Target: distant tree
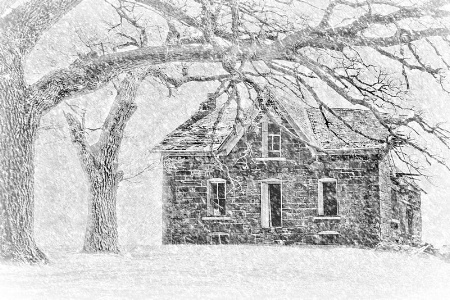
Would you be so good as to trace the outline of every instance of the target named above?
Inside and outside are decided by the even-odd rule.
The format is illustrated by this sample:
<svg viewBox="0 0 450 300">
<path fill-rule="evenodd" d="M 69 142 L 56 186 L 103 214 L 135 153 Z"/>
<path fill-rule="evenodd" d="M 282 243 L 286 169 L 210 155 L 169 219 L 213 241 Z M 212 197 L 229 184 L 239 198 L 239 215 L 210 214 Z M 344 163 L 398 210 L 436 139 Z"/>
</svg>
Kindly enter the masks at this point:
<svg viewBox="0 0 450 300">
<path fill-rule="evenodd" d="M 122 5 L 139 6 L 166 17 L 170 45 L 146 46 L 140 49 L 111 53 L 97 53 L 81 56 L 67 67 L 49 73 L 33 84 L 27 85 L 24 78 L 25 59 L 45 31 L 52 27 L 82 0 L 30 0 L 7 12 L 1 12 L 0 23 L 0 233 L 0 257 L 33 262 L 46 261 L 45 255 L 36 247 L 33 233 L 34 205 L 34 142 L 41 117 L 65 99 L 97 90 L 119 75 L 138 68 L 185 62 L 215 64 L 223 66 L 217 73 L 199 76 L 223 76 L 217 95 L 225 92 L 240 106 L 240 90 L 247 89 L 250 98 L 256 95 L 262 108 L 271 90 L 282 89 L 301 100 L 309 97 L 322 109 L 334 115 L 346 126 L 352 127 L 337 115 L 318 91 L 322 86 L 327 86 L 348 103 L 363 106 L 370 110 L 390 134 L 385 146 L 394 149 L 400 159 L 420 171 L 418 165 L 401 154 L 404 148 L 408 147 L 422 154 L 426 159 L 445 164 L 444 160 L 426 147 L 426 141 L 432 137 L 449 149 L 448 131 L 439 124 L 433 124 L 409 102 L 411 87 L 417 83 L 412 75 L 417 72 L 433 77 L 442 89 L 447 89 L 446 75 L 449 68 L 449 12 L 446 0 L 433 0 L 416 3 L 385 0 L 332 0 L 316 10 L 320 17 L 316 19 L 305 11 L 305 7 L 317 6 L 316 1 L 287 0 L 257 1 L 216 0 L 168 1 L 149 0 L 121 1 Z M 182 81 L 191 76 L 183 74 L 174 83 Z M 386 65 L 399 71 L 394 73 Z M 238 123 L 241 115 L 237 114 Z"/>
</svg>

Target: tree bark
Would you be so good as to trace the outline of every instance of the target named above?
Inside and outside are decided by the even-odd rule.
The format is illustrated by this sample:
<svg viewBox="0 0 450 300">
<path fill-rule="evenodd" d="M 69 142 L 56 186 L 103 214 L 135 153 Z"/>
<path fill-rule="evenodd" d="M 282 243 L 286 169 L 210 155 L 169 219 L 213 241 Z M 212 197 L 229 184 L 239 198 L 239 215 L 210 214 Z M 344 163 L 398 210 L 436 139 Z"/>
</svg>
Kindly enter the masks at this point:
<svg viewBox="0 0 450 300">
<path fill-rule="evenodd" d="M 45 32 L 60 20 L 68 12 L 83 0 L 31 0 L 13 9 L 10 13 L 0 19 L 0 30 L 1 32 L 0 39 L 4 44 L 14 45 L 14 48 L 19 50 L 23 54 L 29 53 L 34 47 L 44 32 Z"/>
<path fill-rule="evenodd" d="M 36 263 L 48 261 L 44 253 L 37 247 L 34 237 L 34 147 L 36 133 L 43 111 L 38 109 L 30 99 L 30 92 L 25 82 L 23 69 L 25 57 L 34 47 L 42 34 L 53 25 L 64 15 L 82 0 L 32 0 L 14 9 L 10 13 L 0 18 L 0 255 L 1 259 Z"/>
<path fill-rule="evenodd" d="M 119 253 L 116 208 L 116 198 L 118 185 L 121 179 L 121 172 L 117 170 L 117 163 L 115 159 L 110 160 L 105 155 L 105 151 L 100 150 L 94 145 L 88 145 L 85 135 L 85 130 L 80 122 L 70 114 L 66 114 L 66 120 L 69 125 L 73 143 L 77 148 L 78 154 L 82 168 L 87 178 L 89 187 L 88 210 L 88 216 L 84 242 L 83 251 L 88 252 L 108 252 Z M 109 145 L 117 148 L 119 145 Z"/>
<path fill-rule="evenodd" d="M 83 251 L 88 252 L 108 252 L 119 253 L 118 238 L 118 231 L 116 209 L 116 200 L 118 184 L 120 180 L 120 176 L 116 170 L 108 170 L 108 166 L 103 166 L 102 170 L 93 174 L 88 174 L 89 182 L 88 218 L 85 236 Z"/>
<path fill-rule="evenodd" d="M 89 183 L 89 197 L 88 218 L 83 251 L 88 252 L 119 252 L 118 229 L 116 210 L 117 192 L 118 186 L 123 177 L 123 172 L 118 169 L 118 156 L 126 124 L 137 107 L 134 102 L 138 86 L 144 73 L 138 75 L 130 74 L 122 81 L 115 100 L 107 117 L 104 122 L 101 135 L 95 144 L 89 145 L 86 138 L 85 129 L 80 121 L 70 114 L 66 113 L 66 119 L 69 126 L 73 142 L 77 149 L 81 164 Z"/>
<path fill-rule="evenodd" d="M 21 54 L 12 50 L 6 51 L 0 47 L 0 257 L 7 260 L 26 261 L 34 263 L 47 261 L 46 257 L 36 245 L 34 238 L 34 146 L 36 131 L 39 124 L 39 115 L 25 99 L 25 85 L 23 77 L 22 60 Z"/>
</svg>

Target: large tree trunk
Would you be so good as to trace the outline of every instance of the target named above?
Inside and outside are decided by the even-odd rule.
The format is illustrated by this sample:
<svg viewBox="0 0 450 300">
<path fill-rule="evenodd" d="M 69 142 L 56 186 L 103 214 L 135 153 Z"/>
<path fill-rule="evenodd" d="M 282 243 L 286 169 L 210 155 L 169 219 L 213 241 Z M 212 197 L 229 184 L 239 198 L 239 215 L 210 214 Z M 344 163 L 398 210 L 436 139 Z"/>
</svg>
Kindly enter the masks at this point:
<svg viewBox="0 0 450 300">
<path fill-rule="evenodd" d="M 89 185 L 88 212 L 87 224 L 84 242 L 83 251 L 88 252 L 110 252 L 119 253 L 118 238 L 118 232 L 116 210 L 116 199 L 118 186 L 122 178 L 123 172 L 117 170 L 118 165 L 117 160 L 117 156 L 113 153 L 118 152 L 120 144 L 115 144 L 113 140 L 102 147 L 98 147 L 99 144 L 89 145 L 86 139 L 86 134 L 83 125 L 72 115 L 66 112 L 65 116 L 71 132 L 72 140 L 78 151 L 78 156 Z"/>
<path fill-rule="evenodd" d="M 87 142 L 86 133 L 83 123 L 69 113 L 65 114 L 73 142 L 77 149 L 81 165 L 88 180 L 89 188 L 89 202 L 87 226 L 83 250 L 87 252 L 119 252 L 118 239 L 118 231 L 116 211 L 116 198 L 118 186 L 123 177 L 123 172 L 118 170 L 118 156 L 126 124 L 137 107 L 134 102 L 140 81 L 145 77 L 146 72 L 139 72 L 135 74 L 128 74 L 121 84 L 114 102 L 108 115 L 104 122 L 101 135 L 96 143 L 91 145 Z"/>
<path fill-rule="evenodd" d="M 35 113 L 30 104 L 25 100 L 26 94 L 20 53 L 9 50 L 0 49 L 0 257 L 4 259 L 32 262 L 43 262 L 47 260 L 44 254 L 37 248 L 34 238 L 34 146 L 36 131 L 39 124 L 39 114 Z"/>
<path fill-rule="evenodd" d="M 88 252 L 110 252 L 119 253 L 118 240 L 118 233 L 116 209 L 116 199 L 118 183 L 121 179 L 115 174 L 110 174 L 104 170 L 96 174 L 89 174 L 89 202 L 87 226 L 84 243 L 83 251 Z"/>
</svg>

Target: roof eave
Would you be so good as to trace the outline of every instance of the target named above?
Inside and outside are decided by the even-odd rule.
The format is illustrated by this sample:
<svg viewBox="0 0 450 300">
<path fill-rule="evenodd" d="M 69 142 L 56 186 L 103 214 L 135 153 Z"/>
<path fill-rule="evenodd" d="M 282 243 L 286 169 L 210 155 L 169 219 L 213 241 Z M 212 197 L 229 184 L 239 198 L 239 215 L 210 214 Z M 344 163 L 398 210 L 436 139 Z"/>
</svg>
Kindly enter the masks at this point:
<svg viewBox="0 0 450 300">
<path fill-rule="evenodd" d="M 205 151 L 199 150 L 195 151 L 191 150 L 153 150 L 149 152 L 152 153 L 160 153 L 161 155 L 170 156 L 214 156 L 215 151 Z"/>
<path fill-rule="evenodd" d="M 386 149 L 386 145 L 376 145 L 378 146 L 362 147 L 341 148 L 329 149 L 323 149 L 322 151 L 318 153 L 319 155 L 336 154 L 345 153 L 345 154 L 354 152 L 361 153 L 361 152 L 365 153 L 369 152 L 374 153 L 378 153 L 382 152 Z"/>
</svg>

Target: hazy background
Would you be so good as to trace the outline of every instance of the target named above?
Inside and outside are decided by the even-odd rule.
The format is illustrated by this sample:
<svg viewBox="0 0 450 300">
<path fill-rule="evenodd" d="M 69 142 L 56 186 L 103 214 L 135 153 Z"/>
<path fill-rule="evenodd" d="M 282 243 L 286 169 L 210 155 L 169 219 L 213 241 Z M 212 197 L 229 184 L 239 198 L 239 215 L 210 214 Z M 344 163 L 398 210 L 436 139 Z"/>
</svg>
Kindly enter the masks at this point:
<svg viewBox="0 0 450 300">
<path fill-rule="evenodd" d="M 121 183 L 118 194 L 119 237 L 121 245 L 159 244 L 161 240 L 161 167 L 159 163 L 159 155 L 150 153 L 150 149 L 194 113 L 199 104 L 214 87 L 208 84 L 191 83 L 184 86 L 169 97 L 166 87 L 147 81 L 140 86 L 137 101 L 138 109 L 129 122 L 126 129 L 120 157 L 120 166 L 125 172 L 125 178 L 130 177 L 153 163 L 152 169 L 132 179 Z M 75 149 L 70 141 L 67 125 L 63 116 L 63 111 L 69 111 L 68 106 L 63 103 L 44 117 L 36 146 L 36 164 L 35 187 L 36 205 L 35 228 L 37 242 L 43 249 L 62 246 L 82 248 L 87 212 L 87 182 L 82 172 Z M 26 69 L 27 82 L 32 83 L 48 72 L 68 65 L 77 58 L 77 53 L 86 53 L 87 49 L 80 40 L 80 36 L 90 38 L 104 34 L 107 27 L 103 20 L 118 20 L 111 8 L 101 0 L 85 0 L 43 36 L 36 48 L 28 57 Z M 428 173 L 434 175 L 431 182 L 426 181 L 421 183 L 428 193 L 423 196 L 423 240 L 438 244 L 450 244 L 450 187 L 450 172 L 439 166 L 433 165 L 429 167 Z M 95 93 L 67 101 L 87 109 L 87 127 L 95 128 L 101 125 L 115 96 L 115 91 L 111 84 Z M 440 92 L 432 80 L 423 78 L 415 93 L 427 100 L 418 103 L 433 120 L 450 121 L 449 95 Z M 151 39 L 156 46 L 164 41 L 167 30 L 165 23 L 155 13 L 147 18 L 161 25 L 153 28 Z M 341 106 L 345 104 L 325 89 L 321 93 L 329 98 L 334 106 Z M 97 137 L 93 133 L 90 137 L 93 141 Z"/>
</svg>

